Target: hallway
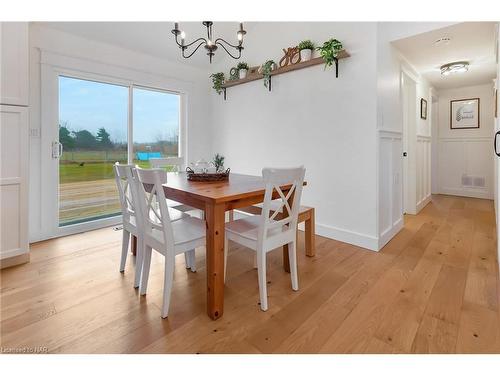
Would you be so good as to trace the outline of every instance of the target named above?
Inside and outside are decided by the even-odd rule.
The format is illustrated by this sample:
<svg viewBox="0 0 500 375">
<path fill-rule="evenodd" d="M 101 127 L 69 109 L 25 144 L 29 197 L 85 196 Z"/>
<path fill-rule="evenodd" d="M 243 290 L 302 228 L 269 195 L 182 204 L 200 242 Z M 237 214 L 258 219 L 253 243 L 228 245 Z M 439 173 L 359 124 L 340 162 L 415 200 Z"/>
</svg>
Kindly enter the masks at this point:
<svg viewBox="0 0 500 375">
<path fill-rule="evenodd" d="M 228 276 L 226 285 L 225 314 L 222 320 L 212 321 L 205 314 L 205 270 L 204 247 L 197 250 L 198 272 L 192 273 L 184 268 L 184 260 L 178 257 L 169 319 L 159 319 L 162 294 L 163 257 L 154 255 L 148 296 L 142 298 L 132 287 L 134 262 L 128 262 L 124 275 L 118 272 L 121 232 L 108 228 L 33 244 L 30 263 L 1 271 L 1 347 L 44 347 L 48 352 L 71 353 L 127 353 L 144 352 L 167 353 L 447 353 L 500 353 L 500 323 L 495 221 L 492 201 L 477 199 L 437 195 L 417 216 L 405 216 L 405 228 L 379 253 L 321 237 L 317 237 L 317 257 L 305 258 L 301 231 L 298 255 L 300 290 L 294 293 L 289 287 L 289 275 L 282 271 L 280 251 L 269 254 L 269 309 L 265 314 L 259 310 L 256 271 L 252 268 L 252 253 L 232 243 L 228 259 Z"/>
</svg>

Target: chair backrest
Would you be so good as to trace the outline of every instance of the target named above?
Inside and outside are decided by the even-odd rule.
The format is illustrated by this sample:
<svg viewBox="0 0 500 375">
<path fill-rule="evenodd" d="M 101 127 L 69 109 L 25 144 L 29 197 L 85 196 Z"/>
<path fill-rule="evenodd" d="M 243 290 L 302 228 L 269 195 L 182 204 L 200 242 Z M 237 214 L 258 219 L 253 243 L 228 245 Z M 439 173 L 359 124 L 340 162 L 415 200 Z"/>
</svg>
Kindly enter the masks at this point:
<svg viewBox="0 0 500 375">
<path fill-rule="evenodd" d="M 167 175 L 165 171 L 161 169 L 143 169 L 138 167 L 132 170 L 137 186 L 138 198 L 143 224 L 143 230 L 145 235 L 151 235 L 154 230 L 159 230 L 163 232 L 164 242 L 168 248 L 173 248 L 174 240 L 172 228 L 166 199 L 162 185 L 167 182 Z"/>
<path fill-rule="evenodd" d="M 301 166 L 297 168 L 284 168 L 280 169 L 274 168 L 267 168 L 263 169 L 262 173 L 266 188 L 262 211 L 262 221 L 259 230 L 259 236 L 262 241 L 269 237 L 269 231 L 276 228 L 280 228 L 281 232 L 290 231 L 296 231 L 300 207 L 300 203 L 305 172 L 305 168 Z M 271 213 L 271 201 L 279 202 L 278 206 L 272 206 L 273 213 Z"/>
<path fill-rule="evenodd" d="M 182 172 L 184 169 L 184 159 L 181 157 L 169 157 L 165 158 L 151 158 L 149 159 L 152 168 L 163 168 L 167 167 L 168 171 L 177 172 Z"/>
<path fill-rule="evenodd" d="M 123 220 L 130 223 L 131 217 L 136 217 L 138 212 L 137 201 L 137 196 L 136 185 L 133 180 L 133 174 L 132 172 L 136 165 L 122 164 L 116 162 L 114 166 L 115 178 L 116 183 L 119 194 L 119 199 L 122 212 Z"/>
</svg>

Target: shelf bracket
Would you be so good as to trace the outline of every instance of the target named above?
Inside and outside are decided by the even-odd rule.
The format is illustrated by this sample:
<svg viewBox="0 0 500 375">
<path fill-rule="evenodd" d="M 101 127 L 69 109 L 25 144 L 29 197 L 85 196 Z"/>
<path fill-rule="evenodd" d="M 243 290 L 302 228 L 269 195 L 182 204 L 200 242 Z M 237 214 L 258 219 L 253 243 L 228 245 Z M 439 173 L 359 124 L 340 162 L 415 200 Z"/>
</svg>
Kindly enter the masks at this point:
<svg viewBox="0 0 500 375">
<path fill-rule="evenodd" d="M 338 58 L 334 58 L 335 63 L 336 77 L 337 79 L 338 77 Z"/>
<path fill-rule="evenodd" d="M 226 99 L 226 88 L 223 88 L 223 92 L 224 102 Z"/>
<path fill-rule="evenodd" d="M 271 92 L 272 88 L 272 76 L 269 76 L 268 87 L 269 92 Z"/>
</svg>

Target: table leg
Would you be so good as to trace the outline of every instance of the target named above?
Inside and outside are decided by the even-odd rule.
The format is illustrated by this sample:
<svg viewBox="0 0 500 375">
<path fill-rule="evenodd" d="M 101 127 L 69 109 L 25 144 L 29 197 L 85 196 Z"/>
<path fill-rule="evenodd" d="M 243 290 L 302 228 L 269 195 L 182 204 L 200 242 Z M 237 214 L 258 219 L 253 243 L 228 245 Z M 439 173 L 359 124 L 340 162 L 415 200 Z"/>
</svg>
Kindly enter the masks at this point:
<svg viewBox="0 0 500 375">
<path fill-rule="evenodd" d="M 207 284 L 207 312 L 210 318 L 214 320 L 218 319 L 223 315 L 224 293 L 224 247 L 225 225 L 225 208 L 224 204 L 207 204 L 205 212 L 206 216 L 206 262 Z"/>
<path fill-rule="evenodd" d="M 315 215 L 314 208 L 312 208 L 310 214 L 309 218 L 305 221 L 305 249 L 306 255 L 310 257 L 314 257 L 315 255 Z"/>
<path fill-rule="evenodd" d="M 135 256 L 137 252 L 137 237 L 133 235 L 131 235 L 131 253 Z"/>
</svg>

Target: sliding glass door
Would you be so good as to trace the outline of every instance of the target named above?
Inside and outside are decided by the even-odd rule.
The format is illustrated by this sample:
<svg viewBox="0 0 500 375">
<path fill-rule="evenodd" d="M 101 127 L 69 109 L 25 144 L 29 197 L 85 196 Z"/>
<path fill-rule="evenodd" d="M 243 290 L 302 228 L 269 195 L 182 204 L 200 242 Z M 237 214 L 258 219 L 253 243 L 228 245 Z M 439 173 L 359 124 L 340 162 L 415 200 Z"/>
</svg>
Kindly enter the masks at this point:
<svg viewBox="0 0 500 375">
<path fill-rule="evenodd" d="M 111 84 L 60 75 L 58 79 L 59 93 L 59 140 L 60 146 L 58 156 L 59 168 L 58 198 L 59 227 L 80 224 L 120 215 L 120 207 L 114 179 L 113 166 L 115 162 L 125 163 L 132 162 L 143 167 L 149 167 L 149 159 L 155 157 L 179 156 L 180 103 L 179 94 L 128 85 Z"/>
</svg>

